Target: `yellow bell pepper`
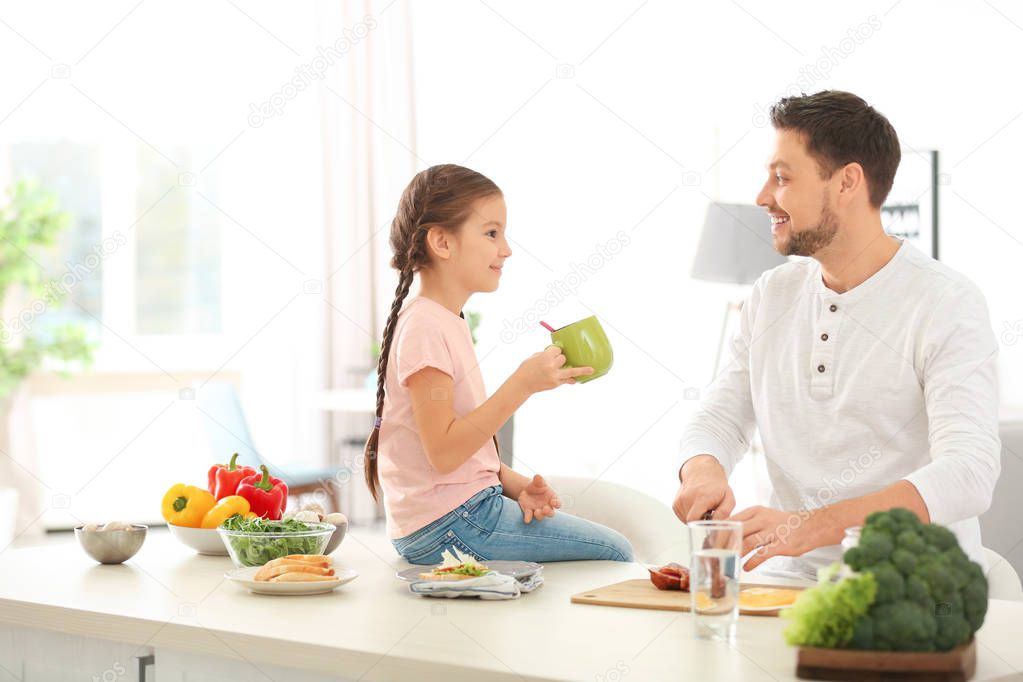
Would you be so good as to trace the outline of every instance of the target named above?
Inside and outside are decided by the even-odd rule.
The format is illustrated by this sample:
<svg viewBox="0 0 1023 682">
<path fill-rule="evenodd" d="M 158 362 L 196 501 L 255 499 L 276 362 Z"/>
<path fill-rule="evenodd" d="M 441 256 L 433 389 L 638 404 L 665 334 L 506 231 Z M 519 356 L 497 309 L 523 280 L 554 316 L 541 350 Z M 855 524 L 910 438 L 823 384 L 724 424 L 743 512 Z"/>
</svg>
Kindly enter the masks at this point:
<svg viewBox="0 0 1023 682">
<path fill-rule="evenodd" d="M 208 491 L 202 488 L 181 484 L 175 484 L 167 492 L 163 498 L 162 505 L 162 516 L 170 525 L 198 528 L 206 514 L 211 510 L 216 503 L 214 496 Z"/>
<path fill-rule="evenodd" d="M 246 498 L 236 495 L 231 495 L 223 498 L 203 517 L 201 527 L 207 529 L 216 528 L 227 519 L 234 515 L 238 515 L 244 518 L 250 511 L 250 504 Z"/>
</svg>

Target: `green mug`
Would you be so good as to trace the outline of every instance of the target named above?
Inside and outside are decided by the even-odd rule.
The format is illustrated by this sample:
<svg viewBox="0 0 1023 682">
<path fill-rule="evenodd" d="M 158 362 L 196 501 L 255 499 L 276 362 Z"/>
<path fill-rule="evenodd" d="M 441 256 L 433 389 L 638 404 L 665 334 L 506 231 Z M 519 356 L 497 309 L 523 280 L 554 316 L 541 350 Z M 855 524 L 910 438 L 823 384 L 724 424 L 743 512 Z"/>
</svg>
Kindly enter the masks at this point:
<svg viewBox="0 0 1023 682">
<path fill-rule="evenodd" d="M 557 346 L 567 358 L 564 367 L 591 367 L 595 370 L 592 375 L 576 377 L 577 382 L 584 383 L 603 376 L 608 373 L 613 363 L 613 355 L 612 348 L 604 330 L 595 316 L 591 316 L 555 330 L 551 334 L 552 345 Z"/>
</svg>

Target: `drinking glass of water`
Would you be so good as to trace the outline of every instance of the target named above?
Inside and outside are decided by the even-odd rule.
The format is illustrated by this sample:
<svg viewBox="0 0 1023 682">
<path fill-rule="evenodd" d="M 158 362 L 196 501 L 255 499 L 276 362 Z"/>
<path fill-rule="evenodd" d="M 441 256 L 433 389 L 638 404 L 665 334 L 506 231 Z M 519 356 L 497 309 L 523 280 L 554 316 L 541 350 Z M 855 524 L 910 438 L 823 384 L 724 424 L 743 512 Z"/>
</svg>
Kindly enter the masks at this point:
<svg viewBox="0 0 1023 682">
<path fill-rule="evenodd" d="M 740 557 L 743 537 L 741 521 L 695 521 L 688 524 L 691 554 L 690 569 L 690 592 L 695 634 L 697 638 L 734 641 L 738 613 Z"/>
</svg>

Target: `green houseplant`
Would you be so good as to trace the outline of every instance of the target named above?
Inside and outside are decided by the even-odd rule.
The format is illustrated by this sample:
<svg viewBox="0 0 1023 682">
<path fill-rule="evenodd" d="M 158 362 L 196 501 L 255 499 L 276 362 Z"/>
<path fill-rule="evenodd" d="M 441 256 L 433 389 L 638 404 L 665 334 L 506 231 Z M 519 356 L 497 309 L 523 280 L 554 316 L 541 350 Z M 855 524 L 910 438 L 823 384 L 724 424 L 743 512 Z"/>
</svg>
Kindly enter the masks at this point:
<svg viewBox="0 0 1023 682">
<path fill-rule="evenodd" d="M 4 201 L 0 202 L 0 309 L 5 315 L 0 321 L 0 420 L 5 420 L 11 396 L 26 377 L 38 369 L 47 368 L 66 375 L 75 364 L 87 365 L 91 362 L 93 349 L 82 326 L 72 324 L 49 328 L 37 323 L 37 318 L 62 301 L 67 292 L 50 279 L 37 260 L 40 252 L 53 247 L 62 231 L 70 224 L 70 216 L 59 209 L 57 198 L 26 181 L 18 181 L 6 190 Z M 18 310 L 10 311 L 12 293 L 26 301 Z"/>
</svg>

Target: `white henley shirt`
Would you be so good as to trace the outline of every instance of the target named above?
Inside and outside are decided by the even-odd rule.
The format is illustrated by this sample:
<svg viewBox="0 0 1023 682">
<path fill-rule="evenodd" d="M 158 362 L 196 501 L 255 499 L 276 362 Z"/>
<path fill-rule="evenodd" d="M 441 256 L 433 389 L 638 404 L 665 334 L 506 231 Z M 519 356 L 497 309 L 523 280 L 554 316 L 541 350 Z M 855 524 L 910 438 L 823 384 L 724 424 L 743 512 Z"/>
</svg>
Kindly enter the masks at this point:
<svg viewBox="0 0 1023 682">
<path fill-rule="evenodd" d="M 983 295 L 969 280 L 903 241 L 893 258 L 865 282 L 842 294 L 825 287 L 819 262 L 808 258 L 778 266 L 760 276 L 742 310 L 740 328 L 731 342 L 731 360 L 712 384 L 681 439 L 682 462 L 698 454 L 711 454 L 730 472 L 749 447 L 755 427 L 759 429 L 772 488 L 771 507 L 789 511 L 808 510 L 881 490 L 902 478 L 911 482 L 922 496 L 932 520 L 953 530 L 966 554 L 985 567 L 977 517 L 989 507 L 1000 470 L 996 360 L 998 348 Z M 841 548 L 836 545 L 815 550 L 797 558 L 776 558 L 764 563 L 765 569 L 814 576 L 817 569 L 841 558 Z"/>
</svg>

